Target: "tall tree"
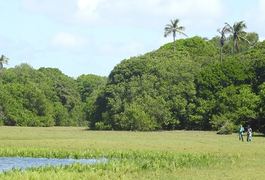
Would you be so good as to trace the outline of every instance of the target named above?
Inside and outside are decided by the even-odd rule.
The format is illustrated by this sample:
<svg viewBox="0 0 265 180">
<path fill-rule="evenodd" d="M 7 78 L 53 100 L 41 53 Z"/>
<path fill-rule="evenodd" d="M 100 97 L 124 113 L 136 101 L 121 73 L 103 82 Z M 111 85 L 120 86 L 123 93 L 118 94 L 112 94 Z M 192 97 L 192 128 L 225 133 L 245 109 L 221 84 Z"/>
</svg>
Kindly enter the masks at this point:
<svg viewBox="0 0 265 180">
<path fill-rule="evenodd" d="M 175 51 L 175 46 L 176 32 L 179 32 L 177 33 L 182 34 L 186 36 L 187 38 L 188 36 L 183 32 L 185 29 L 185 27 L 183 26 L 178 26 L 179 19 L 174 19 L 176 20 L 171 20 L 171 24 L 167 24 L 165 28 L 164 38 L 165 36 L 166 38 L 169 34 L 173 33 L 174 46 L 174 50 L 172 51 Z"/>
<path fill-rule="evenodd" d="M 3 67 L 3 63 L 8 65 L 8 60 L 10 59 L 5 56 L 3 54 L 0 59 L 0 74 L 2 71 Z"/>
<path fill-rule="evenodd" d="M 221 34 L 220 45 L 221 43 L 220 52 L 220 62 L 222 62 L 222 51 L 224 44 L 224 43 L 226 39 L 225 35 L 228 31 L 228 27 L 226 26 L 221 29 L 223 30 L 218 29 L 217 31 Z"/>
<path fill-rule="evenodd" d="M 246 23 L 243 22 L 245 21 L 241 21 L 239 22 L 235 22 L 233 26 L 229 25 L 227 22 L 225 23 L 227 28 L 228 28 L 228 32 L 232 33 L 234 42 L 233 49 L 233 55 L 235 54 L 235 50 L 236 48 L 238 53 L 240 52 L 239 47 L 239 41 L 243 40 L 244 41 L 249 42 L 247 43 L 251 44 L 244 36 L 247 34 L 243 29 L 247 28 Z"/>
</svg>

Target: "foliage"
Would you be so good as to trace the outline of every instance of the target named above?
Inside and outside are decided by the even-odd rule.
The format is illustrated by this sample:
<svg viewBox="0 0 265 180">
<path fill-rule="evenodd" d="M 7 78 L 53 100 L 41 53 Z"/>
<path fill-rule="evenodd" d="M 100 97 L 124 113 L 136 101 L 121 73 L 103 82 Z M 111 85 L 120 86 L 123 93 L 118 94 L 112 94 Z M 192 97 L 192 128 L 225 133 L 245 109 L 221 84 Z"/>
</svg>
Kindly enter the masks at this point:
<svg viewBox="0 0 265 180">
<path fill-rule="evenodd" d="M 246 49 L 251 49 L 235 56 L 230 56 L 226 55 L 222 63 L 218 62 L 218 51 L 211 42 L 206 41 L 199 37 L 177 40 L 176 43 L 176 51 L 172 52 L 173 43 L 168 43 L 157 50 L 138 57 L 134 57 L 128 60 L 124 60 L 112 70 L 105 88 L 95 102 L 95 111 L 90 125 L 92 129 L 115 129 L 145 131 L 163 129 L 223 129 L 223 131 L 232 132 L 234 127 L 240 124 L 254 124 L 261 121 L 262 117 L 258 110 L 261 105 L 260 97 L 258 88 L 263 82 L 263 65 L 264 49 L 261 42 L 252 47 L 245 45 Z M 256 44 L 256 33 L 248 34 Z M 218 122 L 221 116 L 225 120 Z M 261 131 L 262 124 L 256 130 Z"/>
<path fill-rule="evenodd" d="M 257 112 L 257 117 L 254 117 L 250 120 L 254 121 L 248 124 L 251 124 L 251 127 L 255 129 L 258 129 L 260 132 L 265 134 L 265 110 L 264 112 L 265 108 L 265 81 L 264 83 L 260 85 L 258 89 L 259 89 L 260 102 L 259 105 Z"/>
<path fill-rule="evenodd" d="M 211 97 L 216 93 L 226 87 L 233 85 L 237 86 L 243 84 L 249 84 L 254 76 L 254 73 L 245 68 L 247 66 L 245 63 L 241 63 L 235 60 L 236 59 L 231 59 L 231 60 L 223 62 L 224 63 L 217 63 L 207 67 L 202 70 L 197 76 L 196 80 L 197 90 L 198 96 L 204 98 Z"/>
<path fill-rule="evenodd" d="M 194 81 L 196 75 L 201 69 L 205 62 L 203 56 L 195 56 L 195 54 L 203 54 L 204 51 L 211 55 L 216 55 L 216 51 L 213 45 L 204 41 L 198 37 L 184 40 L 179 40 L 176 46 L 176 52 L 166 50 L 171 48 L 169 43 L 158 50 L 139 57 L 134 57 L 128 60 L 124 60 L 114 68 L 110 74 L 108 82 L 103 92 L 96 102 L 97 106 L 94 116 L 94 121 L 91 122 L 91 128 L 96 129 L 96 123 L 98 126 L 100 121 L 101 127 L 110 127 L 115 130 L 121 129 L 128 130 L 145 130 L 145 131 L 157 129 L 176 129 L 189 127 L 192 119 L 195 106 L 196 93 Z"/>
<path fill-rule="evenodd" d="M 4 69 L 1 78 L 2 79 L 0 88 L 1 90 L 1 97 L 0 101 L 1 113 L 0 120 L 3 125 L 22 126 L 70 126 L 68 125 L 74 126 L 87 125 L 85 113 L 83 109 L 85 105 L 81 100 L 79 93 L 77 89 L 77 84 L 75 80 L 65 75 L 57 69 L 47 68 L 41 68 L 37 70 L 26 64 L 21 64 L 21 65 L 8 69 Z"/>
<path fill-rule="evenodd" d="M 263 119 L 263 115 L 260 114 L 262 107 L 262 99 L 260 86 L 264 81 L 263 77 L 264 57 L 264 49 L 261 47 L 264 42 L 259 44 L 250 50 L 232 57 L 227 58 L 225 62 L 211 65 L 205 68 L 198 74 L 196 80 L 197 90 L 198 102 L 204 102 L 198 104 L 201 106 L 197 108 L 197 113 L 200 114 L 201 121 L 205 124 L 211 124 L 216 130 L 226 124 L 237 125 L 241 124 L 246 125 L 250 124 L 257 131 L 262 131 L 264 123 Z M 220 119 L 225 119 L 220 122 Z"/>
<path fill-rule="evenodd" d="M 196 59 L 196 56 L 214 56 L 218 53 L 216 49 L 213 45 L 213 44 L 208 41 L 206 41 L 201 38 L 197 36 L 196 36 L 192 38 L 183 39 L 179 39 L 176 43 L 176 51 L 179 51 L 183 52 L 187 51 L 189 53 L 188 55 L 192 56 L 193 59 Z M 171 42 L 160 47 L 159 50 L 169 50 L 173 48 L 173 44 Z"/>
<path fill-rule="evenodd" d="M 90 97 L 94 94 L 93 91 L 97 91 L 101 89 L 101 88 L 105 86 L 107 79 L 107 77 L 103 77 L 91 74 L 86 74 L 88 75 L 83 74 L 77 78 L 78 90 L 81 96 L 82 101 L 85 102 L 87 101 L 87 98 L 92 98 Z"/>
<path fill-rule="evenodd" d="M 26 64 L 22 64 L 9 69 L 3 68 L 0 78 L 0 124 L 14 126 L 85 126 L 89 125 L 88 129 L 103 130 L 122 130 L 145 131 L 182 129 L 217 130 L 221 133 L 229 133 L 240 124 L 246 125 L 250 124 L 256 132 L 264 132 L 265 120 L 264 108 L 265 50 L 265 42 L 258 42 L 258 33 L 239 33 L 240 37 L 249 42 L 240 41 L 237 46 L 241 52 L 233 56 L 234 35 L 226 38 L 221 47 L 221 38 L 217 36 L 208 41 L 197 36 L 190 38 L 178 40 L 174 43 L 169 43 L 162 46 L 157 50 L 122 61 L 111 71 L 108 78 L 90 74 L 84 74 L 75 79 L 64 75 L 59 69 L 51 68 L 41 68 L 37 70 Z M 222 62 L 220 62 L 219 52 L 222 46 L 223 50 Z M 175 51 L 171 50 L 175 47 Z"/>
<path fill-rule="evenodd" d="M 245 21 L 241 21 L 239 22 L 235 22 L 233 26 L 232 26 L 227 23 L 225 23 L 228 30 L 228 32 L 232 33 L 233 39 L 233 56 L 235 53 L 235 48 L 239 54 L 240 51 L 239 46 L 239 41 L 244 41 L 250 44 L 252 44 L 243 36 L 246 36 L 247 33 L 244 31 L 242 30 L 246 28 L 247 28 L 246 23 L 243 22 Z"/>
<path fill-rule="evenodd" d="M 258 34 L 254 32 L 249 32 L 251 33 L 245 33 L 241 35 L 242 37 L 248 41 L 249 42 L 244 41 L 240 41 L 240 42 L 238 45 L 239 52 L 245 52 L 249 50 L 251 49 L 249 48 L 255 47 L 257 44 L 259 39 L 259 35 Z M 224 53 L 224 57 L 225 57 L 233 55 L 233 46 L 234 44 L 233 35 L 231 35 L 226 38 L 225 39 L 222 52 Z M 221 37 L 217 36 L 214 36 L 209 42 L 213 43 L 216 48 L 221 51 L 221 47 L 220 40 L 221 42 Z"/>
</svg>

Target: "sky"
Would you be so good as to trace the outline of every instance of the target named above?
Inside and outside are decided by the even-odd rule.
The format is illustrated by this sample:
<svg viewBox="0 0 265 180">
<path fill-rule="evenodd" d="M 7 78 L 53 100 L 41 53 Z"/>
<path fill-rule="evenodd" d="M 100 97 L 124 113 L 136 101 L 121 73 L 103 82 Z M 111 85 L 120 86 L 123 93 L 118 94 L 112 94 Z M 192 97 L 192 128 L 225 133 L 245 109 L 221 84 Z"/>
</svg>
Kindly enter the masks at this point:
<svg viewBox="0 0 265 180">
<path fill-rule="evenodd" d="M 179 19 L 178 25 L 186 27 L 184 33 L 191 37 L 197 36 L 211 38 L 219 34 L 216 29 L 224 27 L 226 21 L 232 26 L 235 22 L 244 21 L 247 26 L 246 32 L 254 32 L 258 33 L 261 41 L 265 40 L 265 0 L 148 0 L 0 0 L 0 10 L 1 14 L 0 19 L 1 26 L 0 35 L 0 55 L 4 55 L 9 58 L 9 65 L 3 65 L 7 68 L 12 68 L 26 62 L 35 69 L 42 67 L 56 68 L 60 70 L 66 75 L 75 78 L 83 74 L 92 74 L 102 76 L 108 76 L 112 69 L 123 60 L 134 56 L 138 56 L 156 50 L 161 46 L 174 40 L 172 36 L 164 37 L 164 31 L 165 25 L 170 23 L 170 20 Z M 177 33 L 177 39 L 186 38 L 186 37 Z"/>
</svg>

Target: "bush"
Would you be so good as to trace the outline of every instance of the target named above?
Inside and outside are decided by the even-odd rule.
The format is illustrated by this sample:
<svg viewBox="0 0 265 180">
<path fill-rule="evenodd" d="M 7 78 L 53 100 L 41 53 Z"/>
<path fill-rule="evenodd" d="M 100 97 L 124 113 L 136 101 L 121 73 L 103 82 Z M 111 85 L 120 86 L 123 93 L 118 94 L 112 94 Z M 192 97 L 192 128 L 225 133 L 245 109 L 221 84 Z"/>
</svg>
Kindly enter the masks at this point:
<svg viewBox="0 0 265 180">
<path fill-rule="evenodd" d="M 234 132 L 236 128 L 233 122 L 231 122 L 231 120 L 224 115 L 219 115 L 221 116 L 214 116 L 213 118 L 212 127 L 213 129 L 217 129 L 218 130 L 217 134 L 232 134 L 232 132 Z"/>
<path fill-rule="evenodd" d="M 235 127 L 233 123 L 229 122 L 226 122 L 219 130 L 217 133 L 218 134 L 233 134 L 231 133 L 235 131 Z"/>
</svg>

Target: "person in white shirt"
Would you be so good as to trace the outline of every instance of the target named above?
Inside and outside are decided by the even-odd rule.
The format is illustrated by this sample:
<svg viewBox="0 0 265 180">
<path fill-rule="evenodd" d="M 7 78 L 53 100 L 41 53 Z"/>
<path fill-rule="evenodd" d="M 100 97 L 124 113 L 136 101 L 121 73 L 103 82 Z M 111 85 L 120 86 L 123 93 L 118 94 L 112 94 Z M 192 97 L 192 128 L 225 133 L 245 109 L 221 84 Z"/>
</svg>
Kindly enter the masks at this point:
<svg viewBox="0 0 265 180">
<path fill-rule="evenodd" d="M 248 125 L 247 134 L 247 141 L 250 142 L 251 141 L 252 133 L 252 127 L 251 129 L 250 125 Z"/>
</svg>

